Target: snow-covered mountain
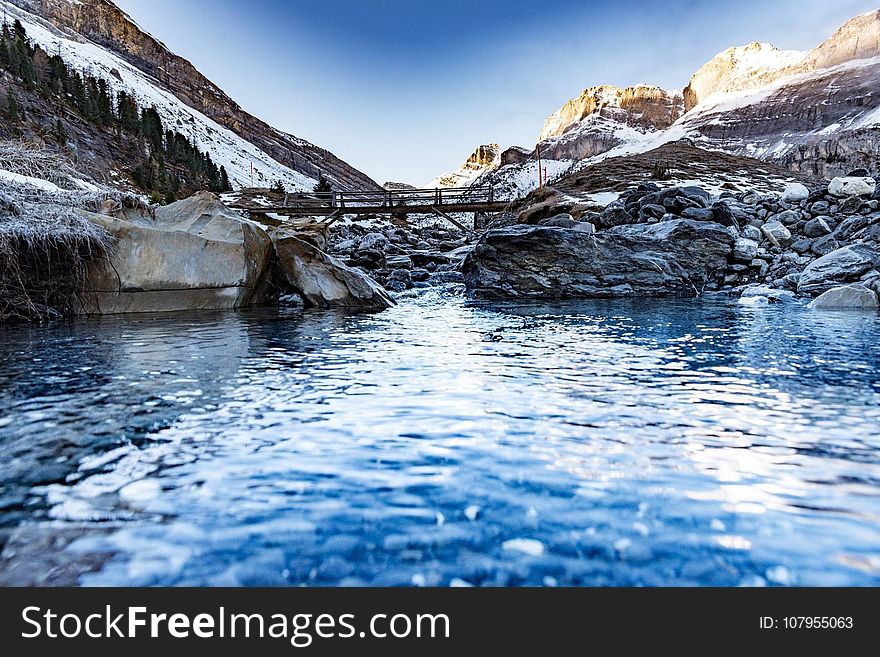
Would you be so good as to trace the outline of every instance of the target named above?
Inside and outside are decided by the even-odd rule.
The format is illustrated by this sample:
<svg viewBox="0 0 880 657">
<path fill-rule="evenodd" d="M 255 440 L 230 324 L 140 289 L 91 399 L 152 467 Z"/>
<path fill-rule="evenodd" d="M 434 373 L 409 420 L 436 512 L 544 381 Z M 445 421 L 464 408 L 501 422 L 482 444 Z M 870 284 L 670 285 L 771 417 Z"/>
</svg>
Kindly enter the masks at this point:
<svg viewBox="0 0 880 657">
<path fill-rule="evenodd" d="M 880 168 L 880 9 L 853 18 L 820 45 L 808 51 L 784 51 L 764 42 L 726 49 L 697 70 L 682 91 L 667 91 L 644 84 L 624 89 L 608 86 L 590 87 L 548 117 L 537 139 L 544 165 L 551 182 L 555 174 L 583 168 L 609 157 L 641 153 L 684 138 L 703 148 L 764 159 L 797 171 L 825 176 L 838 175 L 856 167 Z M 475 182 L 494 182 L 507 197 L 521 196 L 538 185 L 535 149 L 513 147 L 503 152 L 498 166 L 481 174 Z"/>
<path fill-rule="evenodd" d="M 0 6 L 10 22 L 17 19 L 23 24 L 30 39 L 49 53 L 61 55 L 69 67 L 86 71 L 105 80 L 114 92 L 127 91 L 143 108 L 155 105 L 165 126 L 185 134 L 199 149 L 209 153 L 216 163 L 225 167 L 234 186 L 267 186 L 279 180 L 290 189 L 311 189 L 322 174 L 338 187 L 380 187 L 367 176 L 330 153 L 304 140 L 277 130 L 243 110 L 219 88 L 198 72 L 191 63 L 168 50 L 163 44 L 137 26 L 130 17 L 108 0 L 0 0 Z"/>
<path fill-rule="evenodd" d="M 427 188 L 442 187 L 447 188 L 468 186 L 483 173 L 497 168 L 501 163 L 501 151 L 498 144 L 493 143 L 478 146 L 459 168 L 452 172 L 442 174 L 427 184 Z"/>
</svg>

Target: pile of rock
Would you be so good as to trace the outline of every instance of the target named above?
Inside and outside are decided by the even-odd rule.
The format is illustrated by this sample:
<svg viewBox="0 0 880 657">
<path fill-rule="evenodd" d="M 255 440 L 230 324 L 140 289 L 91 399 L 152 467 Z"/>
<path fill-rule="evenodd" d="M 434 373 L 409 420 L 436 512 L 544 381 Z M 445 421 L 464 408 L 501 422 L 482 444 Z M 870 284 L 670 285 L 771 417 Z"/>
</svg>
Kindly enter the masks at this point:
<svg viewBox="0 0 880 657">
<path fill-rule="evenodd" d="M 754 286 L 791 293 L 770 295 L 776 300 L 817 296 L 844 285 L 848 288 L 816 301 L 812 307 L 875 306 L 880 288 L 880 191 L 866 170 L 858 170 L 814 190 L 793 182 L 779 195 L 725 192 L 716 196 L 697 186 L 661 188 L 652 182 L 629 189 L 600 213 L 579 216 L 599 229 L 593 238 L 576 235 L 554 236 L 534 226 L 505 228 L 487 232 L 463 267 L 470 294 L 477 296 L 512 296 L 541 294 L 549 297 L 683 294 L 722 289 L 754 290 Z M 540 220 L 542 225 L 570 232 L 584 230 L 568 216 Z M 675 273 L 654 278 L 646 285 L 646 271 Z M 717 257 L 727 248 L 723 262 Z M 581 254 L 573 264 L 572 253 Z"/>
<path fill-rule="evenodd" d="M 330 240 L 330 251 L 349 265 L 361 270 L 384 285 L 390 291 L 399 293 L 411 288 L 425 288 L 439 283 L 464 282 L 458 269 L 465 254 L 470 248 L 467 233 L 434 225 L 420 229 L 410 226 L 381 225 L 374 222 L 364 223 L 335 224 Z"/>
</svg>

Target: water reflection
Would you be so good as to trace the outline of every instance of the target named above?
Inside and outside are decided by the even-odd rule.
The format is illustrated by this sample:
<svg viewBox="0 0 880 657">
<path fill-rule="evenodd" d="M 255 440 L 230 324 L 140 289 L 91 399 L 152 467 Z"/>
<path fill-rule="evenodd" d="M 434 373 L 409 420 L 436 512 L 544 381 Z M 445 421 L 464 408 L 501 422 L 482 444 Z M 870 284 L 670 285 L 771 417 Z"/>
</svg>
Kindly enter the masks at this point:
<svg viewBox="0 0 880 657">
<path fill-rule="evenodd" d="M 879 468 L 880 387 L 877 315 L 809 312 L 801 308 L 757 308 L 705 301 L 604 301 L 542 305 L 477 304 L 432 291 L 381 314 L 365 316 L 315 312 L 287 315 L 264 311 L 92 321 L 62 327 L 5 329 L 0 354 L 3 522 L 9 533 L 0 578 L 9 582 L 46 569 L 46 536 L 54 537 L 70 567 L 45 581 L 97 584 L 559 584 L 880 584 Z"/>
</svg>

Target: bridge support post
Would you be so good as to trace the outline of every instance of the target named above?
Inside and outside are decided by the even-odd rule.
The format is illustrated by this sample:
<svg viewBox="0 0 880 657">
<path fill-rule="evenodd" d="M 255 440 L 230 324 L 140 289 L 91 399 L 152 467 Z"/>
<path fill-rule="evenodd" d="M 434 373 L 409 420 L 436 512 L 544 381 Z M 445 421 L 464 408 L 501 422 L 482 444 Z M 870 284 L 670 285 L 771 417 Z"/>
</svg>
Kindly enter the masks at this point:
<svg viewBox="0 0 880 657">
<path fill-rule="evenodd" d="M 434 213 L 448 221 L 463 231 L 467 233 L 469 229 L 458 221 L 446 213 L 440 210 L 436 207 L 432 207 L 431 209 Z"/>
</svg>

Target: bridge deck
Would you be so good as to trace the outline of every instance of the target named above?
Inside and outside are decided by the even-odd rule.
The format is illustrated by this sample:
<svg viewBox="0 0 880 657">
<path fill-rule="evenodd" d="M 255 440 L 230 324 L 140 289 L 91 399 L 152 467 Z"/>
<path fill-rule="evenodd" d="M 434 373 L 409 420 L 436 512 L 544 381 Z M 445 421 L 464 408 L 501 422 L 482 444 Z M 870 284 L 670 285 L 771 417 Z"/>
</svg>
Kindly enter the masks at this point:
<svg viewBox="0 0 880 657">
<path fill-rule="evenodd" d="M 495 201 L 494 188 L 490 185 L 461 188 L 413 189 L 389 190 L 356 190 L 285 194 L 283 202 L 279 205 L 238 205 L 239 209 L 289 216 L 332 216 L 337 217 L 348 214 L 393 214 L 397 215 L 466 212 L 484 212 L 501 211 L 508 203 L 504 201 Z"/>
</svg>

